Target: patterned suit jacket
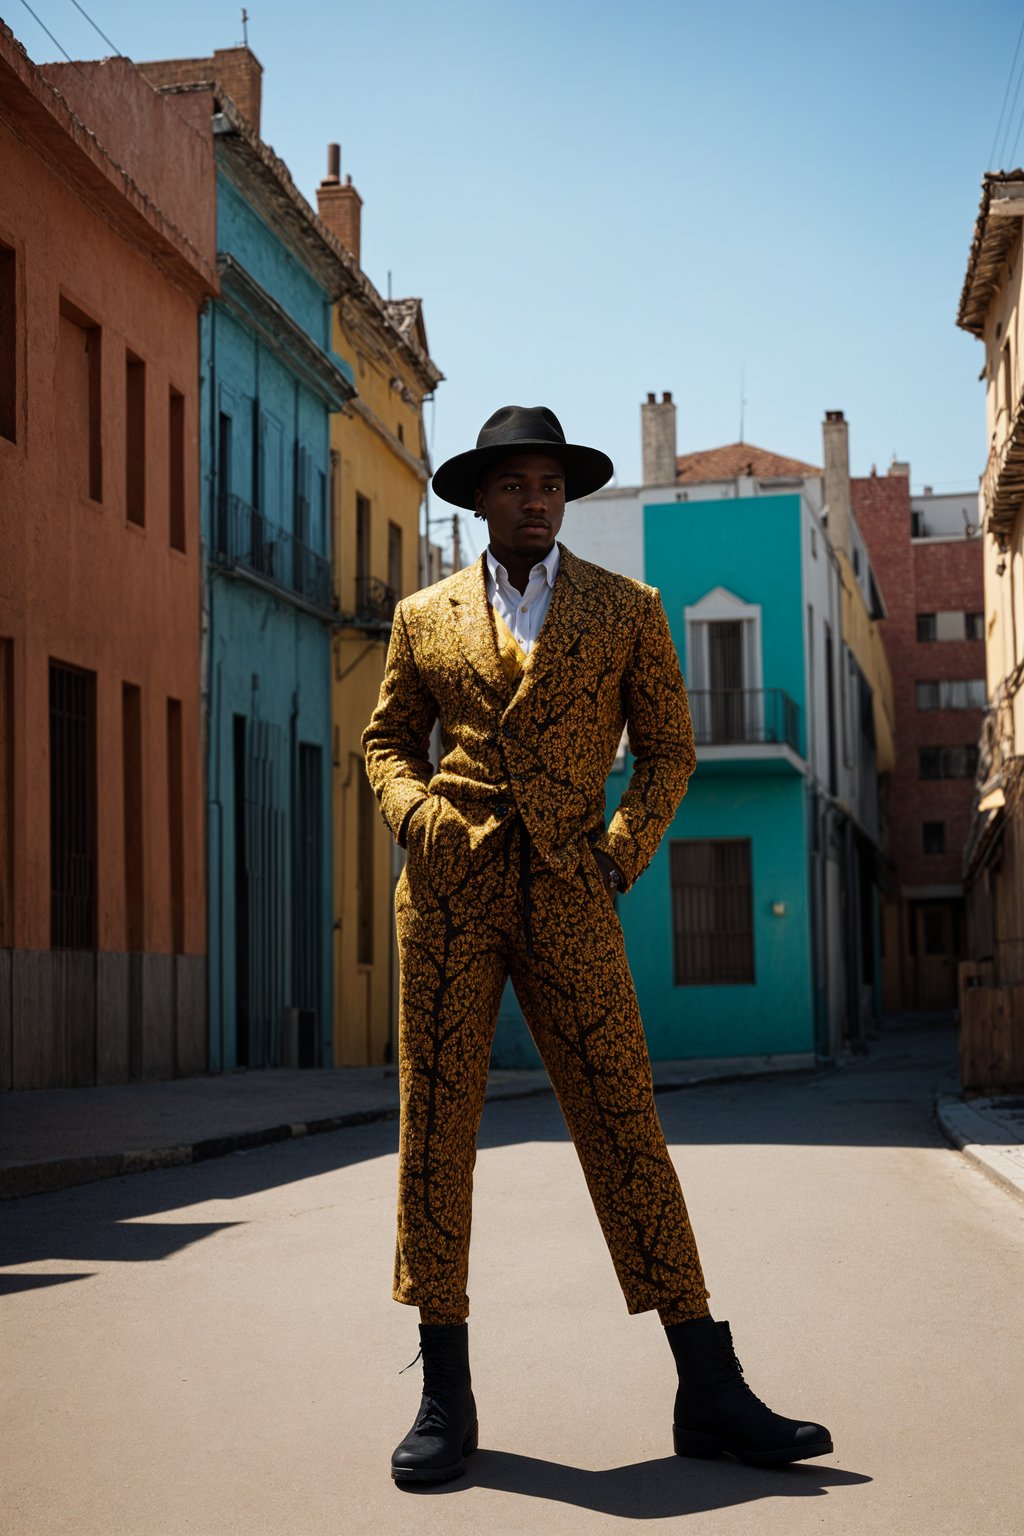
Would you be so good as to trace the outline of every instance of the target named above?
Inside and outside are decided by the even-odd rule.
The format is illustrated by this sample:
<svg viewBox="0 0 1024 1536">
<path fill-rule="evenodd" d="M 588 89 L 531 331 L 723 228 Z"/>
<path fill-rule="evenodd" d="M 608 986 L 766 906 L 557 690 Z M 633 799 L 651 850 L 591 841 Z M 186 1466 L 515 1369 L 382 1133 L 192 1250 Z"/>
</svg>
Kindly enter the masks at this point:
<svg viewBox="0 0 1024 1536">
<path fill-rule="evenodd" d="M 403 847 L 407 823 L 428 795 L 437 797 L 429 837 L 444 837 L 448 864 L 455 843 L 469 852 L 501 832 L 510 808 L 519 809 L 536 851 L 556 872 L 575 873 L 588 844 L 605 850 L 619 867 L 627 889 L 648 864 L 677 809 L 696 762 L 686 690 L 658 590 L 581 560 L 560 544 L 560 564 L 547 615 L 517 687 L 509 683 L 501 666 L 486 590 L 484 559 L 397 604 L 380 698 L 363 736 L 368 776 L 389 827 Z M 605 831 L 605 784 L 626 724 L 634 763 L 629 784 Z M 436 772 L 430 759 L 430 737 L 436 719 L 440 721 L 441 759 Z"/>
</svg>

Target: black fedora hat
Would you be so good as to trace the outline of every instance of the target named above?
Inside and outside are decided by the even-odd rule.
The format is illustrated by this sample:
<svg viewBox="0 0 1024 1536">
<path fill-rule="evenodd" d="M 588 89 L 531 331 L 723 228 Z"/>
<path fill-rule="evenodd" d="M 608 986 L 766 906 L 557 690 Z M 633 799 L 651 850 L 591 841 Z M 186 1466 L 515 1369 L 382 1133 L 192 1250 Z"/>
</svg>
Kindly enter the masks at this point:
<svg viewBox="0 0 1024 1536">
<path fill-rule="evenodd" d="M 572 501 L 596 491 L 612 477 L 614 467 L 609 457 L 599 450 L 566 442 L 563 430 L 555 414 L 547 407 L 506 406 L 495 412 L 485 423 L 478 436 L 476 448 L 450 458 L 433 475 L 433 489 L 438 496 L 454 505 L 471 510 L 475 509 L 475 493 L 482 473 L 489 465 L 520 452 L 548 452 L 564 465 L 566 479 L 565 500 Z"/>
</svg>

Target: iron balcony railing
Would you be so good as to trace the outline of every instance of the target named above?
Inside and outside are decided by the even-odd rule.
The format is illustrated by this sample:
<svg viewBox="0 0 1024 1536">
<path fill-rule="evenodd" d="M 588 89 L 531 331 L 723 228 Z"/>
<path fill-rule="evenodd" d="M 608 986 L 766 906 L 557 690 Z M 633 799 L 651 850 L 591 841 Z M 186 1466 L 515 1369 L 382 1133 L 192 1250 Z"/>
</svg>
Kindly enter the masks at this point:
<svg viewBox="0 0 1024 1536">
<path fill-rule="evenodd" d="M 795 702 L 781 689 L 750 690 L 746 689 L 691 690 L 689 700 L 696 746 L 785 744 L 799 755 L 799 709 Z"/>
<path fill-rule="evenodd" d="M 356 619 L 358 623 L 376 625 L 389 625 L 393 617 L 395 607 L 398 600 L 398 592 L 378 578 L 369 576 L 357 576 L 355 584 L 356 588 Z"/>
<path fill-rule="evenodd" d="M 333 608 L 333 594 L 329 559 L 298 540 L 290 531 L 271 521 L 238 496 L 229 494 L 218 503 L 211 557 L 215 564 L 238 567 L 252 572 L 284 591 L 302 598 L 305 602 L 329 614 Z"/>
</svg>

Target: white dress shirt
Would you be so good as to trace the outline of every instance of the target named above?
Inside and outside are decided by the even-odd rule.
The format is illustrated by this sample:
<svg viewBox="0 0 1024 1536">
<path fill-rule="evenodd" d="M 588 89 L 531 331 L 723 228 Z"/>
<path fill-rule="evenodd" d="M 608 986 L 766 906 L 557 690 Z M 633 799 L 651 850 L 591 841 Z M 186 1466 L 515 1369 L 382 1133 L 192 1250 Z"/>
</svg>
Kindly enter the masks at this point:
<svg viewBox="0 0 1024 1536">
<path fill-rule="evenodd" d="M 498 562 L 489 546 L 486 552 L 486 583 L 488 600 L 493 609 L 501 616 L 525 656 L 529 655 L 535 643 L 548 610 L 560 560 L 559 546 L 555 543 L 544 560 L 532 567 L 525 592 L 520 593 L 511 585 L 506 568 Z"/>
</svg>

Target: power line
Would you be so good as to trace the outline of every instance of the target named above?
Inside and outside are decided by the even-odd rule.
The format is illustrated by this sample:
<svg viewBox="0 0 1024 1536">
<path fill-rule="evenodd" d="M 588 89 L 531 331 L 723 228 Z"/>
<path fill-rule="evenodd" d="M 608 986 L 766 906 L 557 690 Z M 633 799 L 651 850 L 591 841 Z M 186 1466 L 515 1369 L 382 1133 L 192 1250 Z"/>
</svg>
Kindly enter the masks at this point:
<svg viewBox="0 0 1024 1536">
<path fill-rule="evenodd" d="M 84 8 L 77 0 L 71 0 L 71 2 L 80 13 L 89 23 L 105 43 L 113 50 L 115 55 L 122 56 L 121 51 L 96 23 Z"/>
<path fill-rule="evenodd" d="M 76 68 L 81 75 L 83 73 L 77 64 L 66 51 L 58 40 L 28 3 L 28 0 L 21 0 L 22 4 L 43 31 L 59 50 L 66 60 Z"/>
<path fill-rule="evenodd" d="M 1021 115 L 1018 121 L 1017 130 L 1013 143 L 1013 149 L 1010 156 L 1007 168 L 1012 167 L 1016 160 L 1017 150 L 1020 141 L 1022 130 L 1024 130 L 1024 107 L 1022 107 Z M 1022 67 L 1022 75 L 1024 75 L 1024 67 Z"/>
<path fill-rule="evenodd" d="M 1014 116 L 1016 112 L 1022 84 L 1024 80 L 1024 58 L 1017 73 L 1017 80 L 1006 124 L 1006 130 L 999 153 L 1000 169 L 1005 169 L 1007 153 L 1010 146 L 1009 142 Z"/>
<path fill-rule="evenodd" d="M 1002 104 L 990 154 L 988 158 L 988 169 L 995 169 L 994 159 L 1009 96 L 1022 39 L 1024 39 L 1024 19 L 1022 21 L 1012 61 Z"/>
</svg>

